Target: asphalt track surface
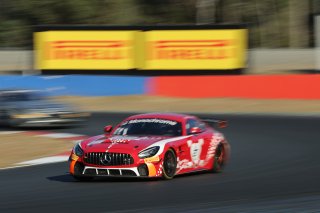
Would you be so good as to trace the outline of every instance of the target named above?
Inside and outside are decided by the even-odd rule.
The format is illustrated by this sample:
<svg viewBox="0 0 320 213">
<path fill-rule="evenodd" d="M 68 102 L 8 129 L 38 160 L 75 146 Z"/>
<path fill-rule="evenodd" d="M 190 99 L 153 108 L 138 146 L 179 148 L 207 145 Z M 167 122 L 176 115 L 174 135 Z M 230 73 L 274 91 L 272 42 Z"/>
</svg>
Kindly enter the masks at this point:
<svg viewBox="0 0 320 213">
<path fill-rule="evenodd" d="M 124 179 L 107 178 L 89 182 L 77 182 L 67 174 L 68 167 L 66 163 L 60 163 L 4 170 L 0 171 L 0 212 L 143 212 L 264 212 L 320 212 L 320 162 L 319 158 L 320 146 L 320 118 L 310 117 L 265 116 L 256 116 L 218 115 L 219 118 L 226 118 L 229 122 L 229 127 L 222 131 L 228 139 L 232 148 L 232 156 L 224 172 L 220 174 L 205 173 L 179 176 L 169 181 L 158 180 Z M 55 131 L 79 133 L 91 135 L 100 134 L 104 125 L 116 123 L 128 115 L 122 114 L 95 113 L 86 126 L 69 129 L 56 129 Z"/>
</svg>

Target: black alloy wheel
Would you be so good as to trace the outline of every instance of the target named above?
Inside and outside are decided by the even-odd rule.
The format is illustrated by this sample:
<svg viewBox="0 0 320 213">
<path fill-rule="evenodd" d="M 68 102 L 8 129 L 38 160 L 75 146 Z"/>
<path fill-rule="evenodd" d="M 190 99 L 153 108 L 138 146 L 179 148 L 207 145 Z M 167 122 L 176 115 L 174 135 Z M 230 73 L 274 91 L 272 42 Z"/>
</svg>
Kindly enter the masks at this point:
<svg viewBox="0 0 320 213">
<path fill-rule="evenodd" d="M 225 158 L 225 153 L 224 148 L 222 144 L 220 144 L 216 149 L 215 155 L 214 158 L 214 163 L 212 171 L 215 173 L 217 173 L 222 172 L 224 164 Z"/>
<path fill-rule="evenodd" d="M 74 174 L 73 176 L 76 180 L 81 181 L 89 181 L 93 179 L 93 177 L 88 176 L 84 176 L 82 173 L 84 169 L 84 165 L 78 162 L 75 165 L 74 170 Z"/>
<path fill-rule="evenodd" d="M 175 154 L 173 150 L 171 149 L 169 149 L 165 154 L 163 162 L 163 178 L 167 180 L 172 179 L 174 176 L 176 172 L 177 164 L 177 159 Z"/>
</svg>

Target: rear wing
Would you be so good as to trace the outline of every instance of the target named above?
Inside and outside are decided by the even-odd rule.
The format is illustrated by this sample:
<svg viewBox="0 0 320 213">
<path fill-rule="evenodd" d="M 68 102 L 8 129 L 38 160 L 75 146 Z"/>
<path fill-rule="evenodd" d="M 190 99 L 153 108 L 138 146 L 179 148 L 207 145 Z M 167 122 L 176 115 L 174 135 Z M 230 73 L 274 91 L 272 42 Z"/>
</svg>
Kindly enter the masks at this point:
<svg viewBox="0 0 320 213">
<path fill-rule="evenodd" d="M 219 128 L 225 128 L 229 125 L 228 124 L 226 120 L 210 119 L 201 119 L 201 121 L 202 121 L 209 124 L 210 125 L 214 125 Z"/>
</svg>

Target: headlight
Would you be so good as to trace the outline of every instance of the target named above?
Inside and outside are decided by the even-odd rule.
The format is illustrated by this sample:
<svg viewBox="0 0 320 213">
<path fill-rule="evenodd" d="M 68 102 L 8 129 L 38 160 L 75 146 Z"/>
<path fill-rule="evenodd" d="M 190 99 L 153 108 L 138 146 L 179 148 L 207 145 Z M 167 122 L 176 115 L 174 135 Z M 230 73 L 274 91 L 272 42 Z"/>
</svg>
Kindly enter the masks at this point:
<svg viewBox="0 0 320 213">
<path fill-rule="evenodd" d="M 73 151 L 77 156 L 81 157 L 83 155 L 83 151 L 79 144 L 77 144 L 77 146 L 76 144 L 73 150 Z"/>
<path fill-rule="evenodd" d="M 154 156 L 159 150 L 160 147 L 158 146 L 154 146 L 156 147 L 152 147 L 142 151 L 138 154 L 139 158 L 146 158 Z"/>
</svg>

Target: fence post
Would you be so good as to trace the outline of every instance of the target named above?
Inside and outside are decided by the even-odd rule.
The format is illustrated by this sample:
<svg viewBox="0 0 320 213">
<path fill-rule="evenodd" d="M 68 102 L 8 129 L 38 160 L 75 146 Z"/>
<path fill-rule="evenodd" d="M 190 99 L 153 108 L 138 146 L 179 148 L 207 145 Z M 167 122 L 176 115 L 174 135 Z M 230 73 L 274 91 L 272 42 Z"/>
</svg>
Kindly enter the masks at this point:
<svg viewBox="0 0 320 213">
<path fill-rule="evenodd" d="M 320 14 L 318 14 L 314 16 L 314 24 L 315 40 L 315 70 L 316 72 L 320 72 Z"/>
</svg>

